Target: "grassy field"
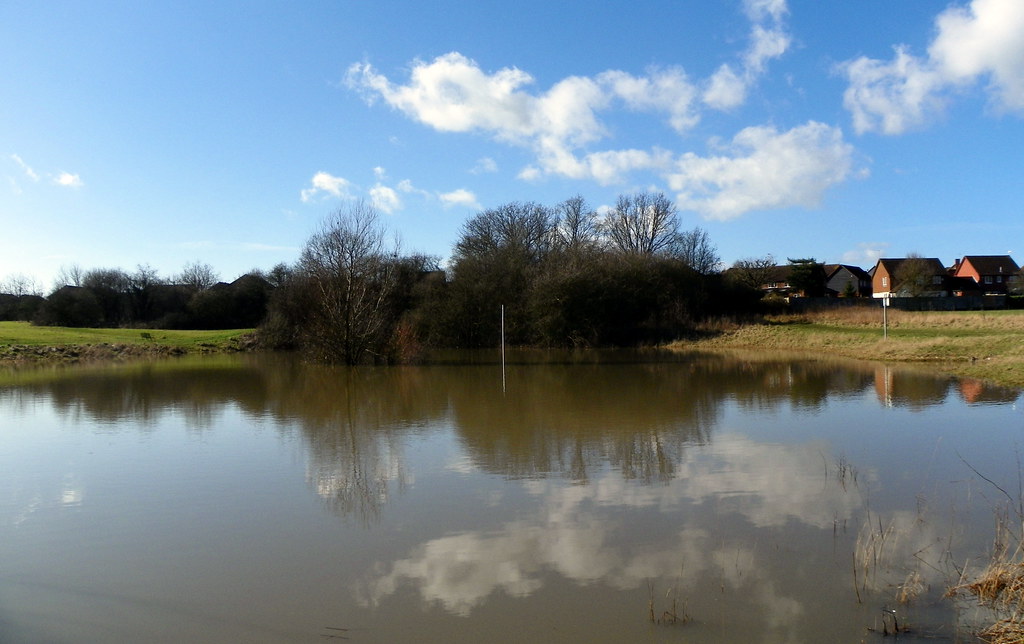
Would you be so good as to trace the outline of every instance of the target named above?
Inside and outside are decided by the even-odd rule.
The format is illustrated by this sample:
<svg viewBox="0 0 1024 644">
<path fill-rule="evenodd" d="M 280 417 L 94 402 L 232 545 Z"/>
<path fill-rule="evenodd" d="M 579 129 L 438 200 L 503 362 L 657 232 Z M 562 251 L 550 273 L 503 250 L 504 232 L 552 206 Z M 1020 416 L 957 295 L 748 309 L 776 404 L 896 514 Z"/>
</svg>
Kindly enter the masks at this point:
<svg viewBox="0 0 1024 644">
<path fill-rule="evenodd" d="M 111 344 L 157 344 L 190 350 L 206 346 L 227 345 L 253 330 L 249 329 L 201 331 L 183 330 L 106 329 L 34 326 L 26 322 L 0 321 L 0 346 L 14 345 L 37 346 L 62 346 L 106 343 Z"/>
<path fill-rule="evenodd" d="M 944 312 L 912 312 L 889 310 L 887 314 L 888 334 L 884 335 L 881 309 L 834 309 L 825 311 L 769 318 L 759 323 L 738 324 L 718 323 L 707 328 L 700 339 L 675 343 L 679 348 L 732 348 L 791 351 L 881 361 L 928 363 L 946 372 L 989 380 L 1006 385 L 1024 387 L 1024 311 Z"/>
<path fill-rule="evenodd" d="M 99 361 L 240 350 L 248 346 L 252 329 L 200 331 L 186 330 L 100 329 L 32 326 L 28 323 L 3 321 L 0 325 L 0 364 L 74 363 Z"/>
</svg>

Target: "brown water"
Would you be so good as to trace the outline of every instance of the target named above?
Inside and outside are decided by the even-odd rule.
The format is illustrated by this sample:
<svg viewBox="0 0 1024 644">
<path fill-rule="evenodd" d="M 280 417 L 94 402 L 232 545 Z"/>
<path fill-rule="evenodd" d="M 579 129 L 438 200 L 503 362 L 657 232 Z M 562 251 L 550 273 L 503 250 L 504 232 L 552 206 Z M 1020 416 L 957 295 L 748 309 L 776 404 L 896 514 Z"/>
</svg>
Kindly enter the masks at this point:
<svg viewBox="0 0 1024 644">
<path fill-rule="evenodd" d="M 694 354 L 516 354 L 504 373 L 488 356 L 429 366 L 354 369 L 313 367 L 279 356 L 246 356 L 10 375 L 0 389 L 0 642 L 850 642 L 873 641 L 896 619 L 930 641 L 971 641 L 970 632 L 991 617 L 971 604 L 941 597 L 963 567 L 979 568 L 991 546 L 996 513 L 1018 494 L 1023 418 L 1021 392 L 880 366 Z"/>
</svg>

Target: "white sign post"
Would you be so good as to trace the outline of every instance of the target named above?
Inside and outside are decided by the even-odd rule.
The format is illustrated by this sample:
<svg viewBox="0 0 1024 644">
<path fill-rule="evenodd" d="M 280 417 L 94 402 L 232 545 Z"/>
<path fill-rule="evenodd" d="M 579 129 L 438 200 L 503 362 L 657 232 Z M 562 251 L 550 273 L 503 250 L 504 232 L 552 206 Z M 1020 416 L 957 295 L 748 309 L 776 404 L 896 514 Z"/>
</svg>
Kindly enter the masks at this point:
<svg viewBox="0 0 1024 644">
<path fill-rule="evenodd" d="M 889 306 L 889 294 L 885 294 L 882 298 L 883 318 L 883 338 L 887 340 L 887 310 Z"/>
</svg>

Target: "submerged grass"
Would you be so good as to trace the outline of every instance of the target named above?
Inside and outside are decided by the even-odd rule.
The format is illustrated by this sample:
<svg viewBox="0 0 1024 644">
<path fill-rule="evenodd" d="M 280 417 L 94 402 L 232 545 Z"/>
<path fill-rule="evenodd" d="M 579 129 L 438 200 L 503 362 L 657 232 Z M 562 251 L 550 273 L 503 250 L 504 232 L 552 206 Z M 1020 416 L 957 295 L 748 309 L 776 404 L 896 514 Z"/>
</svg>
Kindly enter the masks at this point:
<svg viewBox="0 0 1024 644">
<path fill-rule="evenodd" d="M 970 583 L 962 583 L 951 590 L 951 594 L 972 594 L 982 605 L 992 609 L 999 617 L 994 623 L 978 633 L 983 640 L 992 644 L 1018 644 L 1024 642 L 1024 546 L 1019 537 L 1013 537 L 1005 522 L 1005 518 L 1000 518 L 994 551 L 989 564 Z M 1012 537 L 1018 543 L 1011 551 L 1007 540 Z"/>
<path fill-rule="evenodd" d="M 667 590 L 665 594 L 666 608 L 658 615 L 655 608 L 655 590 L 653 580 L 647 580 L 649 597 L 648 606 L 649 621 L 654 624 L 663 625 L 687 624 L 690 620 L 690 616 L 686 612 L 686 604 L 684 600 L 681 612 L 678 604 L 679 586 L 679 578 L 675 584 Z"/>
<path fill-rule="evenodd" d="M 1024 541 L 1020 529 L 1023 518 L 1018 513 L 1016 525 L 1012 522 L 1010 511 L 996 513 L 995 537 L 992 548 L 992 554 L 987 566 L 974 576 L 973 581 L 960 583 L 950 589 L 949 595 L 969 595 L 975 597 L 981 605 L 991 609 L 997 619 L 977 635 L 988 644 L 1024 644 Z"/>
<path fill-rule="evenodd" d="M 978 602 L 992 611 L 996 621 L 978 633 L 979 637 L 990 644 L 1024 644 L 1024 471 L 1018 453 L 1018 491 L 1016 498 L 964 460 L 965 465 L 1006 497 L 1008 503 L 995 510 L 995 533 L 991 555 L 988 564 L 968 582 L 963 574 L 959 583 L 952 586 L 947 594 L 951 596 L 966 595 L 975 597 Z"/>
<path fill-rule="evenodd" d="M 1024 387 L 1024 311 L 950 312 L 914 312 L 890 310 L 887 314 L 887 332 L 883 331 L 882 315 L 880 309 L 861 309 L 852 307 L 817 311 L 796 315 L 772 316 L 753 322 L 715 321 L 704 326 L 700 339 L 675 342 L 672 347 L 690 349 L 749 349 L 799 352 L 880 361 L 927 363 L 949 373 L 989 380 L 1006 385 Z"/>
</svg>

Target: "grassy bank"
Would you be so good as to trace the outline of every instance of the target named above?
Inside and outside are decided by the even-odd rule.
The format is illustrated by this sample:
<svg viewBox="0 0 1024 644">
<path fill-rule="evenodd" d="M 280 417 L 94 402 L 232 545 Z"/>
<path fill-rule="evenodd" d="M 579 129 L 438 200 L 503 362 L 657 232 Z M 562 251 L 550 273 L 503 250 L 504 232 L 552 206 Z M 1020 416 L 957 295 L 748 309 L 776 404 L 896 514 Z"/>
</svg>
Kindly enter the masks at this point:
<svg viewBox="0 0 1024 644">
<path fill-rule="evenodd" d="M 674 347 L 693 349 L 750 349 L 776 351 L 790 351 L 880 361 L 926 363 L 940 370 L 957 375 L 973 377 L 1024 388 L 1024 311 L 950 312 L 911 312 L 890 310 L 887 314 L 888 334 L 884 334 L 881 310 L 854 309 L 850 308 L 774 317 L 748 324 L 719 323 L 706 327 L 701 338 L 674 343 Z"/>
<path fill-rule="evenodd" d="M 798 352 L 878 361 L 922 363 L 953 374 L 989 380 L 1006 385 L 1024 387 L 1024 311 L 950 312 L 913 312 L 890 310 L 887 315 L 888 336 L 883 336 L 882 311 L 850 308 L 773 317 L 752 323 L 719 322 L 705 327 L 699 338 L 673 343 L 673 347 L 689 349 L 744 349 Z M 252 346 L 251 329 L 207 331 L 38 327 L 22 322 L 0 322 L 0 363 L 63 362 L 244 350 Z"/>
<path fill-rule="evenodd" d="M 102 329 L 34 326 L 27 322 L 0 322 L 0 363 L 76 362 L 111 359 L 245 350 L 251 343 L 251 329 L 200 331 L 190 330 Z"/>
</svg>

